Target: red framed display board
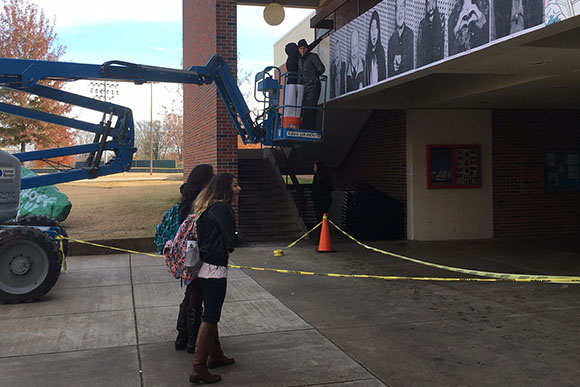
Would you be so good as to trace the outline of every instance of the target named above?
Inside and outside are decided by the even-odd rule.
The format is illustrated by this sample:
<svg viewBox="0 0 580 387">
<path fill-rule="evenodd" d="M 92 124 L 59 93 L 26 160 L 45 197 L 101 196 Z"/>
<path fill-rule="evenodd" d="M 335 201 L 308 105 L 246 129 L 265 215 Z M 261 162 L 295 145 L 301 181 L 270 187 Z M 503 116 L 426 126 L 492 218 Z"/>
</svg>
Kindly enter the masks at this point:
<svg viewBox="0 0 580 387">
<path fill-rule="evenodd" d="M 427 169 L 427 189 L 453 188 L 481 188 L 481 144 L 447 144 L 445 145 L 427 145 L 426 155 Z"/>
</svg>

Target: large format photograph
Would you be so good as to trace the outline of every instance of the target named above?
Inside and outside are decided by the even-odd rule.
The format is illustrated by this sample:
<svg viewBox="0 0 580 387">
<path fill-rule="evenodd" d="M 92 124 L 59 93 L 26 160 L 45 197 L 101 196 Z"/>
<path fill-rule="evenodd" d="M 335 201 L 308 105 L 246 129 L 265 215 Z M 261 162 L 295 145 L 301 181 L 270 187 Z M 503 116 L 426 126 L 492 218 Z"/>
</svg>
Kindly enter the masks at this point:
<svg viewBox="0 0 580 387">
<path fill-rule="evenodd" d="M 377 84 L 415 69 L 423 67 L 457 54 L 464 53 L 493 41 L 541 24 L 544 19 L 544 11 L 543 0 L 385 0 L 330 35 L 330 64 L 329 95 L 330 99 Z"/>
<path fill-rule="evenodd" d="M 536 26 L 543 22 L 544 14 L 543 0 L 492 0 L 493 16 L 492 40 L 510 35 L 528 28 Z"/>
</svg>

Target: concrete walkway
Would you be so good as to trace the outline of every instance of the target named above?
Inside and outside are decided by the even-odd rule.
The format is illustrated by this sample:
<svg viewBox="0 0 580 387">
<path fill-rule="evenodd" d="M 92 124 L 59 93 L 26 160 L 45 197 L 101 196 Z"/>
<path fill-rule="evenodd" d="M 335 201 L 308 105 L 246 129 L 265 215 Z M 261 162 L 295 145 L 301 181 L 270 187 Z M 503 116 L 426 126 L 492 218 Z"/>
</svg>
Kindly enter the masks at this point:
<svg viewBox="0 0 580 387">
<path fill-rule="evenodd" d="M 580 379 L 580 285 L 508 283 L 394 281 L 306 276 L 231 269 L 220 332 L 224 351 L 237 359 L 234 365 L 218 370 L 224 379 L 219 386 L 480 386 L 577 386 Z M 0 386 L 186 386 L 192 355 L 173 349 L 176 312 L 184 290 L 170 277 L 160 259 L 133 254 L 69 257 L 69 271 L 62 274 L 56 286 L 41 302 L 16 305 L 0 305 Z M 575 237 L 553 239 L 505 240 L 428 243 L 401 241 L 371 243 L 375 246 L 415 258 L 473 269 L 520 273 L 580 275 L 580 248 Z M 273 257 L 272 250 L 281 245 L 259 245 L 240 248 L 231 256 L 234 264 L 322 272 L 453 277 L 457 275 L 374 253 L 335 237 L 336 253 L 316 254 L 312 243 L 306 241 L 286 251 L 284 257 Z"/>
</svg>

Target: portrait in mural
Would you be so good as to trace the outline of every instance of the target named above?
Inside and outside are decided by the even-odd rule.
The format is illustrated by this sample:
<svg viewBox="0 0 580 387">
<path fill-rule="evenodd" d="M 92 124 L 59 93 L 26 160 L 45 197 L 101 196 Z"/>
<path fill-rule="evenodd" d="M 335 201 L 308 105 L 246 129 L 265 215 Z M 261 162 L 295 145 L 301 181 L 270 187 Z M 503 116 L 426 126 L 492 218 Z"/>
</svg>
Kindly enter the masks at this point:
<svg viewBox="0 0 580 387">
<path fill-rule="evenodd" d="M 407 26 L 406 19 L 406 0 L 395 0 L 395 29 L 390 38 L 388 43 L 387 62 L 388 76 L 391 77 L 408 71 L 414 68 L 414 35 L 412 30 Z"/>
<path fill-rule="evenodd" d="M 361 46 L 360 41 L 360 36 L 358 28 L 353 25 L 350 35 L 349 48 L 349 58 L 346 75 L 346 88 L 347 92 L 357 90 L 364 87 L 364 61 L 361 55 L 360 50 Z"/>
<path fill-rule="evenodd" d="M 457 0 L 448 18 L 448 35 L 449 55 L 453 55 L 480 46 L 489 42 L 489 0 Z"/>
<path fill-rule="evenodd" d="M 425 16 L 420 22 L 417 34 L 417 45 L 416 62 L 417 68 L 439 60 L 443 59 L 444 55 L 445 41 L 445 21 L 441 14 L 436 0 L 425 0 Z"/>
<path fill-rule="evenodd" d="M 544 21 L 546 24 L 550 24 L 561 21 L 566 19 L 580 14 L 580 1 L 576 0 L 547 0 L 546 2 L 544 14 Z"/>
<path fill-rule="evenodd" d="M 346 64 L 342 52 L 342 47 L 338 39 L 332 39 L 330 47 L 330 62 L 329 89 L 330 98 L 334 98 L 345 93 L 346 77 Z"/>
<path fill-rule="evenodd" d="M 495 31 L 492 32 L 492 38 L 500 38 L 523 30 L 537 25 L 543 22 L 543 0 L 493 0 L 493 7 L 494 27 Z"/>
<path fill-rule="evenodd" d="M 382 80 L 386 79 L 386 62 L 385 51 L 382 43 L 381 24 L 379 14 L 377 10 L 373 10 L 371 16 L 369 24 L 365 60 L 366 67 L 365 70 L 365 84 L 366 86 L 375 84 Z"/>
</svg>

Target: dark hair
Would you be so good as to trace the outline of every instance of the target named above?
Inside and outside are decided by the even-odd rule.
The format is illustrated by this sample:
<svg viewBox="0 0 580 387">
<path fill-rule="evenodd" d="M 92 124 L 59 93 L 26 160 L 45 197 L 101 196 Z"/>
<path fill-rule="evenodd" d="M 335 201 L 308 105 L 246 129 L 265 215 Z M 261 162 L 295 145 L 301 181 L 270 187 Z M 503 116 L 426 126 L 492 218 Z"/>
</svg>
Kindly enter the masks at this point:
<svg viewBox="0 0 580 387">
<path fill-rule="evenodd" d="M 372 21 L 376 19 L 377 28 L 378 32 L 377 37 L 377 47 L 382 44 L 381 43 L 381 37 L 380 18 L 378 13 L 375 9 L 372 13 L 371 18 L 369 23 L 368 36 L 367 52 L 368 52 L 372 51 L 371 32 Z"/>
<path fill-rule="evenodd" d="M 378 13 L 375 9 L 372 13 L 369 24 L 368 35 L 368 39 L 366 51 L 365 71 L 365 76 L 366 86 L 370 85 L 371 70 L 373 58 L 375 59 L 378 69 L 378 80 L 380 81 L 386 78 L 386 72 L 385 51 L 382 44 L 380 18 Z M 376 20 L 377 30 L 377 41 L 375 47 L 372 46 L 371 31 L 373 20 Z"/>
<path fill-rule="evenodd" d="M 230 173 L 220 173 L 215 175 L 206 187 L 200 193 L 194 203 L 194 209 L 197 215 L 199 216 L 210 206 L 216 202 L 221 201 L 229 204 L 233 203 L 235 198 L 232 188 L 232 182 L 236 177 Z"/>
<path fill-rule="evenodd" d="M 213 167 L 208 164 L 201 164 L 193 168 L 188 177 L 187 182 L 180 187 L 181 197 L 179 211 L 179 218 L 182 222 L 192 210 L 194 200 L 196 199 L 199 194 L 207 185 L 213 177 Z"/>
<path fill-rule="evenodd" d="M 300 39 L 298 42 L 298 48 L 303 47 L 308 47 L 308 44 L 305 39 Z"/>
<path fill-rule="evenodd" d="M 327 183 L 329 187 L 330 187 L 333 191 L 334 187 L 333 181 L 324 162 L 320 160 L 318 160 L 313 163 L 315 164 L 317 168 L 317 172 L 315 174 L 316 177 L 319 182 L 323 182 Z"/>
<path fill-rule="evenodd" d="M 327 173 L 326 165 L 325 165 L 324 161 L 320 160 L 318 160 L 313 163 L 316 165 L 317 169 L 317 174 L 322 174 L 326 175 Z"/>
</svg>

